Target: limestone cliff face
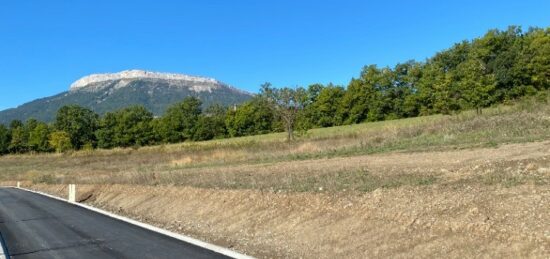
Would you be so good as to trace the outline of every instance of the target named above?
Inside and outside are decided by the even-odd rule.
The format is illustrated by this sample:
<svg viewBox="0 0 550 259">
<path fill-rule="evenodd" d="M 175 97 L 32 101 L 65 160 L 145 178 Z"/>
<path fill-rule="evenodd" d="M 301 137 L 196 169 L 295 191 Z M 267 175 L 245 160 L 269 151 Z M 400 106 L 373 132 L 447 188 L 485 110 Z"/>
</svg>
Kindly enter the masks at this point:
<svg viewBox="0 0 550 259">
<path fill-rule="evenodd" d="M 192 76 L 181 74 L 155 72 L 139 70 L 126 70 L 117 73 L 97 74 L 88 75 L 74 82 L 70 87 L 70 91 L 85 90 L 95 91 L 104 88 L 114 81 L 118 81 L 115 87 L 119 88 L 128 86 L 132 82 L 138 80 L 161 81 L 165 82 L 174 87 L 185 87 L 195 92 L 200 92 L 205 91 L 212 92 L 212 89 L 217 89 L 223 85 L 228 86 L 216 80 L 211 78 Z"/>
</svg>

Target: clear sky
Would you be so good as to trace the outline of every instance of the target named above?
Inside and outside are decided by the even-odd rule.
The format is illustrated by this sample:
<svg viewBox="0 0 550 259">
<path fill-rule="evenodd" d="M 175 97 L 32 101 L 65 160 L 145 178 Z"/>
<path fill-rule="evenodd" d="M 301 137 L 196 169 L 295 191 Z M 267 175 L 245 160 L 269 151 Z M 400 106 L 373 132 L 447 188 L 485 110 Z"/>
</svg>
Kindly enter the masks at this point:
<svg viewBox="0 0 550 259">
<path fill-rule="evenodd" d="M 141 69 L 164 72 L 173 72 L 212 77 L 248 91 L 256 92 L 261 83 L 268 81 L 277 86 L 291 86 L 330 82 L 346 85 L 366 64 L 393 65 L 410 59 L 423 60 L 438 51 L 449 47 L 455 42 L 480 36 L 491 28 L 505 29 L 509 25 L 519 25 L 526 29 L 530 26 L 546 27 L 550 25 L 550 0 L 532 1 L 481 0 L 473 1 L 413 1 L 279 0 L 275 1 L 237 0 L 166 1 L 114 0 L 34 0 L 16 1 L 0 0 L 0 110 L 16 106 L 28 101 L 65 91 L 73 81 L 87 74 L 113 72 L 129 69 Z"/>
</svg>

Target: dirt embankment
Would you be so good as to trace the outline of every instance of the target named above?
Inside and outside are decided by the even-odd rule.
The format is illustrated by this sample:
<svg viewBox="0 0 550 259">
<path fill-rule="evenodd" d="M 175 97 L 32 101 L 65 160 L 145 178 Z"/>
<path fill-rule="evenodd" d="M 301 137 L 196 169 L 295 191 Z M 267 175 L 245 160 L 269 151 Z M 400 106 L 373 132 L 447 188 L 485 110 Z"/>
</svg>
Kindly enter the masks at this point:
<svg viewBox="0 0 550 259">
<path fill-rule="evenodd" d="M 550 157 L 548 142 L 520 145 L 511 145 L 498 148 L 410 154 L 388 154 L 364 157 L 338 158 L 353 163 L 364 163 L 370 172 L 378 175 L 406 172 L 417 175 L 430 170 L 431 175 L 438 172 L 436 181 L 420 185 L 403 185 L 378 188 L 373 192 L 334 191 L 302 192 L 204 188 L 162 185 L 158 186 L 132 185 L 78 185 L 79 198 L 89 204 L 253 255 L 265 258 L 382 258 L 439 257 L 462 258 L 466 257 L 513 258 L 523 257 L 548 258 L 550 254 Z M 29 185 L 30 188 L 64 196 L 67 188 L 63 185 Z M 312 161 L 288 162 L 300 163 L 314 167 L 318 165 L 331 165 L 328 160 Z M 289 168 L 299 164 L 288 164 Z"/>
<path fill-rule="evenodd" d="M 450 256 L 455 258 L 467 256 L 508 257 L 547 257 L 550 252 L 550 205 L 550 190 L 546 187 L 529 186 L 456 189 L 452 190 L 439 186 L 416 188 L 380 189 L 373 192 L 359 195 L 341 194 L 283 193 L 269 193 L 245 190 L 211 190 L 182 187 L 160 187 L 117 185 L 105 186 L 89 186 L 79 186 L 80 198 L 85 198 L 92 194 L 87 203 L 179 232 L 184 233 L 260 257 L 353 258 L 378 257 L 429 257 Z M 65 195 L 65 186 L 37 185 L 32 188 Z"/>
</svg>

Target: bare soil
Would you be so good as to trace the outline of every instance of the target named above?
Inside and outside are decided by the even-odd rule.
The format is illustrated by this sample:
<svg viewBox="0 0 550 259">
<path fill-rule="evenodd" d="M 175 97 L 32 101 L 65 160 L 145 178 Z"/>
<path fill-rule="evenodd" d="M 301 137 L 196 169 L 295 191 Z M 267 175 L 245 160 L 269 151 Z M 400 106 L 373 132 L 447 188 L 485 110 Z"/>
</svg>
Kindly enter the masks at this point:
<svg viewBox="0 0 550 259">
<path fill-rule="evenodd" d="M 218 244 L 261 258 L 420 258 L 428 257 L 469 258 L 550 258 L 550 141 L 533 143 L 504 145 L 499 147 L 431 152 L 395 153 L 268 163 L 181 169 L 179 177 L 200 176 L 203 185 L 175 185 L 160 181 L 153 185 L 121 184 L 78 184 L 79 198 L 92 205 Z M 26 183 L 27 187 L 65 196 L 66 185 Z M 261 186 L 257 188 L 227 188 L 227 182 L 242 181 L 244 186 Z M 300 187 L 308 184 L 302 192 Z M 223 183 L 216 179 L 225 179 Z"/>
</svg>

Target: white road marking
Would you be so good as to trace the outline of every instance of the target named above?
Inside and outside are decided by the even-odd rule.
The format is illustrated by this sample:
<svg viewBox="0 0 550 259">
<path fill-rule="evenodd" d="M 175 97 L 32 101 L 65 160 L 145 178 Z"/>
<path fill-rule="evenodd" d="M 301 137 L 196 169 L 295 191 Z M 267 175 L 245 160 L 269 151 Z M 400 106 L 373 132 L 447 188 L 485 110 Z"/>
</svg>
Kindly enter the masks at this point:
<svg viewBox="0 0 550 259">
<path fill-rule="evenodd" d="M 229 249 L 212 244 L 201 241 L 191 237 L 179 234 L 163 229 L 144 223 L 125 217 L 114 214 L 91 206 L 79 203 L 71 203 L 64 199 L 45 193 L 37 191 L 26 189 L 24 188 L 10 187 L 34 193 L 58 200 L 93 211 L 118 220 L 123 221 L 136 226 L 158 233 L 204 248 L 215 252 L 221 254 L 234 258 L 239 259 L 255 259 L 253 257 L 236 252 Z M 2 257 L 3 251 L 0 255 L 0 259 L 5 259 L 5 257 Z"/>
<path fill-rule="evenodd" d="M 4 244 L 5 246 L 4 240 L 0 240 L 0 259 L 5 259 L 7 258 L 6 254 L 7 256 L 7 247 L 4 247 Z M 1 239 L 2 239 L 1 235 L 0 238 Z"/>
</svg>

